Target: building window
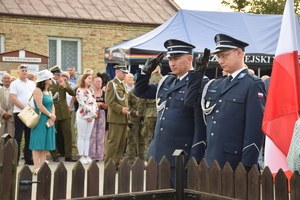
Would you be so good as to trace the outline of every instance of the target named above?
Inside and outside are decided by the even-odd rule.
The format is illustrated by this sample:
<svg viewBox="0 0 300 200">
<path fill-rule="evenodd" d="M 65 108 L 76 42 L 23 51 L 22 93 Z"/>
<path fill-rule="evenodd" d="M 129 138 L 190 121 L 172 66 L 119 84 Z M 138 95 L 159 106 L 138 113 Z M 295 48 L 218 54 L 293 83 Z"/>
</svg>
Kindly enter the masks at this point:
<svg viewBox="0 0 300 200">
<path fill-rule="evenodd" d="M 1 34 L 0 35 L 0 53 L 4 53 L 5 52 L 4 45 L 5 36 Z"/>
<path fill-rule="evenodd" d="M 59 65 L 62 69 L 63 71 L 67 71 L 67 70 L 69 66 L 73 66 L 75 67 L 77 72 L 81 73 L 81 39 L 61 38 L 49 37 L 49 67 L 54 67 L 52 66 Z"/>
</svg>

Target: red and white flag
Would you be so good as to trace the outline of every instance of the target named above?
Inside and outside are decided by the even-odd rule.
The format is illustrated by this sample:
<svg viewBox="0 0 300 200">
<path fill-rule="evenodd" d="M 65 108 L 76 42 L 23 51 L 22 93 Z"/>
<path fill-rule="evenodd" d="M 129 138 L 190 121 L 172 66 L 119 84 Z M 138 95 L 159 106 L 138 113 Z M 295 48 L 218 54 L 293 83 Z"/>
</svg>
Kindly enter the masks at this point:
<svg viewBox="0 0 300 200">
<path fill-rule="evenodd" d="M 288 153 L 295 123 L 299 117 L 298 113 L 299 109 L 300 91 L 300 76 L 298 54 L 298 46 L 296 34 L 296 16 L 294 13 L 294 0 L 287 0 L 286 3 L 282 20 L 281 29 L 272 70 L 270 82 L 264 114 L 262 128 L 267 137 L 265 148 L 265 165 L 270 167 L 271 171 L 275 173 L 281 168 L 286 172 L 288 168 L 286 161 L 286 157 Z"/>
</svg>

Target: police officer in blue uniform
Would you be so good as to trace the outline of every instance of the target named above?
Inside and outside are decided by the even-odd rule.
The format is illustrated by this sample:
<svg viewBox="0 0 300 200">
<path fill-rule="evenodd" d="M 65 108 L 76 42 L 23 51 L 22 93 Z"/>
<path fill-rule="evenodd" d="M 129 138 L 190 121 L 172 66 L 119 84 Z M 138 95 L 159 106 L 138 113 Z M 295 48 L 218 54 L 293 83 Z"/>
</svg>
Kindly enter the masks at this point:
<svg viewBox="0 0 300 200">
<path fill-rule="evenodd" d="M 167 75 L 163 77 L 159 83 L 149 84 L 151 73 L 156 67 L 163 57 L 162 53 L 159 54 L 157 58 L 149 58 L 146 63 L 144 68 L 138 76 L 135 86 L 134 94 L 140 98 L 149 99 L 156 99 L 156 104 L 158 115 L 154 134 L 146 156 L 149 159 L 152 155 L 158 164 L 164 155 L 165 155 L 170 163 L 171 169 L 171 187 L 175 188 L 175 157 L 171 156 L 176 149 L 183 149 L 188 155 L 185 160 L 186 164 L 190 157 L 195 157 L 198 161 L 202 159 L 205 147 L 205 126 L 202 120 L 197 120 L 197 126 L 194 119 L 195 109 L 184 106 L 184 95 L 185 95 L 188 78 L 187 74 L 193 69 L 192 64 L 193 60 L 192 51 L 195 46 L 179 40 L 167 40 L 164 44 L 165 48 L 167 48 L 167 57 L 169 60 L 169 66 L 174 75 Z M 202 81 L 203 73 L 201 79 Z"/>
<path fill-rule="evenodd" d="M 201 83 L 198 79 L 202 77 L 196 74 L 190 74 L 188 88 L 186 94 L 185 105 L 192 106 L 201 106 L 206 116 L 207 130 L 207 146 L 204 157 L 210 166 L 214 160 L 217 160 L 221 168 L 223 167 L 226 162 L 229 162 L 234 170 L 241 161 L 248 171 L 257 161 L 263 138 L 263 133 L 261 128 L 265 102 L 266 100 L 266 95 L 264 83 L 259 78 L 254 75 L 249 74 L 247 69 L 244 65 L 244 49 L 248 44 L 242 41 L 224 34 L 217 34 L 215 37 L 216 48 L 214 53 L 218 62 L 222 68 L 229 75 L 217 78 L 210 81 L 205 85 L 202 97 L 199 94 L 196 88 L 200 88 Z"/>
</svg>

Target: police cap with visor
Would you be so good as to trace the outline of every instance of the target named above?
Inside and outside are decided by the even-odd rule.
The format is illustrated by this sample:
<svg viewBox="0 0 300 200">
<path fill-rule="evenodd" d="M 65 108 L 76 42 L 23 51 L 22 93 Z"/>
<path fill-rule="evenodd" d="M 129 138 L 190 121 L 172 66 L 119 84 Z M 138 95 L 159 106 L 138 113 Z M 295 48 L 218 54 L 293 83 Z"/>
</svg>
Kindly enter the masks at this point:
<svg viewBox="0 0 300 200">
<path fill-rule="evenodd" d="M 113 67 L 117 70 L 119 70 L 126 73 L 127 75 L 129 72 L 126 67 L 125 65 L 117 65 Z"/>
<path fill-rule="evenodd" d="M 51 72 L 51 73 L 60 75 L 62 72 L 61 68 L 57 65 L 54 66 L 48 70 Z"/>
<path fill-rule="evenodd" d="M 195 47 L 194 45 L 187 43 L 186 42 L 174 39 L 169 39 L 171 40 L 167 40 L 164 44 L 164 46 L 167 50 L 167 54 L 166 56 L 167 58 L 180 56 L 185 54 L 189 54 L 192 55 L 192 51 Z"/>
<path fill-rule="evenodd" d="M 244 51 L 246 46 L 250 45 L 249 44 L 233 37 L 223 34 L 217 34 L 214 39 L 215 43 L 216 43 L 216 47 L 214 52 L 212 53 L 215 54 L 219 52 L 234 49 L 240 48 L 241 49 Z"/>
</svg>

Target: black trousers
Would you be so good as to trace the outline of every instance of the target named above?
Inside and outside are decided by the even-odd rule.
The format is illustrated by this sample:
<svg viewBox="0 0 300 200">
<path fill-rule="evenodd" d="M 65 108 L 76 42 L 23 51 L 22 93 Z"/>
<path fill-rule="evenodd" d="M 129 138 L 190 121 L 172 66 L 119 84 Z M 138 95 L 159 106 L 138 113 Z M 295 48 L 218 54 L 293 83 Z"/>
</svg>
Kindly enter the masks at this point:
<svg viewBox="0 0 300 200">
<path fill-rule="evenodd" d="M 17 115 L 20 113 L 14 113 L 14 120 L 15 126 L 14 139 L 16 139 L 18 146 L 18 160 L 19 162 L 20 154 L 20 146 L 22 138 L 23 132 L 24 132 L 25 143 L 24 150 L 24 156 L 25 162 L 32 160 L 32 152 L 29 148 L 30 139 L 30 135 L 31 129 L 26 126 L 19 118 Z"/>
</svg>

